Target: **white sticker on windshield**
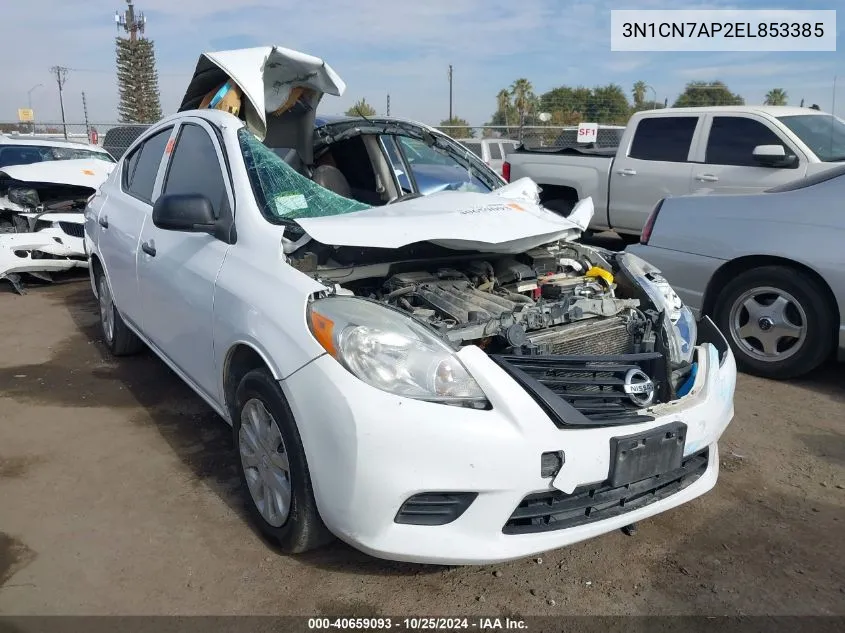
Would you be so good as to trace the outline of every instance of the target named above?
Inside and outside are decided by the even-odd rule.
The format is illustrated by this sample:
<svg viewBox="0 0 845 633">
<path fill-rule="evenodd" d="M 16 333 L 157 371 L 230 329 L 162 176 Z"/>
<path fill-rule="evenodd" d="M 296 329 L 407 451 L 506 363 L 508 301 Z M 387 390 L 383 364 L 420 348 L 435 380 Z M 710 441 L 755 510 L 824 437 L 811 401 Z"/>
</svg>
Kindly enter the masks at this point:
<svg viewBox="0 0 845 633">
<path fill-rule="evenodd" d="M 274 199 L 274 203 L 276 212 L 281 215 L 294 211 L 308 208 L 307 200 L 303 194 L 288 194 L 286 193 L 277 195 Z"/>
</svg>

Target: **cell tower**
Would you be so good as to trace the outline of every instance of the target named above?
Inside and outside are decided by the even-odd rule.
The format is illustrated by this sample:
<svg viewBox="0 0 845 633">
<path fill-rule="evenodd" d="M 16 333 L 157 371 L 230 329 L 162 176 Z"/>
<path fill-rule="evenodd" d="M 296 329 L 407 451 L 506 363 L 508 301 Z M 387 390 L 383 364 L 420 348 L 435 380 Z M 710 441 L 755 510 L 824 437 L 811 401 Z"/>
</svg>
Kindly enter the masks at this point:
<svg viewBox="0 0 845 633">
<path fill-rule="evenodd" d="M 119 32 L 121 28 L 128 34 L 130 41 L 136 41 L 139 33 L 142 37 L 145 31 L 146 18 L 142 11 L 136 15 L 134 6 L 131 0 L 127 0 L 128 7 L 123 14 L 115 11 L 115 21 Z"/>
<path fill-rule="evenodd" d="M 155 61 L 154 43 L 145 36 L 146 18 L 144 14 L 136 11 L 132 0 L 127 0 L 127 7 L 123 14 L 115 11 L 115 22 L 119 34 L 122 29 L 129 37 L 118 35 L 116 39 L 117 76 L 120 98 L 118 109 L 121 120 L 125 122 L 151 123 L 161 119 L 160 99 Z"/>
</svg>

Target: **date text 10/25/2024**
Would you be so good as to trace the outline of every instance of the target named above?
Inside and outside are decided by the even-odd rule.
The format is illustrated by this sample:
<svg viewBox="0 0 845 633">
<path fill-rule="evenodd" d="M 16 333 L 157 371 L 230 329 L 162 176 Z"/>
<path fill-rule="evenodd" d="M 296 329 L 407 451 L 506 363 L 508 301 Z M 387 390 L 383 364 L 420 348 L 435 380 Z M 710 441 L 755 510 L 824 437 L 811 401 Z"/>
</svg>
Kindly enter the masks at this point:
<svg viewBox="0 0 845 633">
<path fill-rule="evenodd" d="M 373 631 L 389 630 L 393 629 L 403 631 L 426 630 L 474 630 L 485 631 L 528 630 L 525 620 L 506 617 L 475 617 L 471 618 L 463 617 L 450 618 L 446 617 L 420 617 L 398 618 L 382 617 L 360 618 L 338 618 L 325 617 L 321 618 L 308 618 L 308 630 L 324 630 L 339 629 Z"/>
</svg>

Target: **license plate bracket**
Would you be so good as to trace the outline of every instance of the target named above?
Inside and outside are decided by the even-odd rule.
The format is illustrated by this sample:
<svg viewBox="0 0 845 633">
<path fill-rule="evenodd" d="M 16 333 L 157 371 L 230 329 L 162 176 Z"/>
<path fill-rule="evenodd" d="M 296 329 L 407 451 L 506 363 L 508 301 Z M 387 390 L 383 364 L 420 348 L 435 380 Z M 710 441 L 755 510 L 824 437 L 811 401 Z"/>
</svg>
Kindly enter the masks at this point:
<svg viewBox="0 0 845 633">
<path fill-rule="evenodd" d="M 681 422 L 675 422 L 637 434 L 619 437 L 611 437 L 610 442 L 610 465 L 609 482 L 612 487 L 618 487 L 639 481 L 680 468 L 683 456 L 687 431 L 687 425 Z"/>
</svg>

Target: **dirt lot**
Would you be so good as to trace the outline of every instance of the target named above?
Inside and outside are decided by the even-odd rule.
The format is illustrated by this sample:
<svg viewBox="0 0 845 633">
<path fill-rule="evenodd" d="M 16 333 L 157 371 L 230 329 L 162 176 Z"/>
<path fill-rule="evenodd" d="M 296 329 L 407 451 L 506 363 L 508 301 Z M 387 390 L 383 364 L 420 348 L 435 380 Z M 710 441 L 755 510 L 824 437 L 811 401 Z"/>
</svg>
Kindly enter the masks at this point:
<svg viewBox="0 0 845 633">
<path fill-rule="evenodd" d="M 114 363 L 100 343 L 96 308 L 85 280 L 35 288 L 22 298 L 0 287 L 0 312 L 5 334 L 0 347 L 0 612 L 16 614 L 244 614 L 248 613 L 360 615 L 585 614 L 845 614 L 845 369 L 831 365 L 808 379 L 784 385 L 741 375 L 736 403 L 737 415 L 722 441 L 723 471 L 714 491 L 692 503 L 639 525 L 636 536 L 615 533 L 531 560 L 477 568 L 438 568 L 376 561 L 340 544 L 300 558 L 281 557 L 251 529 L 244 516 L 228 428 L 151 353 Z"/>
</svg>

